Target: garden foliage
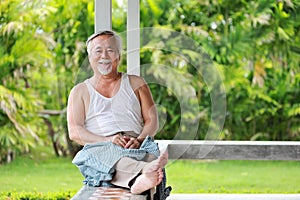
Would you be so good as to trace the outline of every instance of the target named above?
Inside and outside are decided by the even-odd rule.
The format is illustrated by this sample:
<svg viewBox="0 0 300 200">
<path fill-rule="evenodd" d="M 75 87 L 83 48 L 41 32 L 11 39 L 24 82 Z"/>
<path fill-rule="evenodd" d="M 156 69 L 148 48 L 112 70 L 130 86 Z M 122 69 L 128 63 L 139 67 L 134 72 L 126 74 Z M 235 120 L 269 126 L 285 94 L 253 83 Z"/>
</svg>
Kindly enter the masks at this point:
<svg viewBox="0 0 300 200">
<path fill-rule="evenodd" d="M 154 32 L 148 31 L 146 35 L 147 42 L 142 45 L 159 44 L 161 48 L 141 48 L 141 64 L 150 68 L 142 72 L 143 77 L 150 72 L 154 79 L 166 79 L 173 90 L 158 84 L 150 84 L 151 91 L 165 122 L 157 135 L 157 139 L 173 139 L 179 129 L 185 133 L 196 131 L 197 139 L 204 139 L 213 114 L 211 108 L 212 90 L 218 90 L 221 85 L 225 88 L 226 96 L 219 96 L 226 101 L 225 124 L 217 139 L 240 140 L 300 140 L 300 132 L 300 5 L 300 0 L 271 0 L 257 1 L 205 0 L 201 1 L 173 0 L 140 0 L 141 28 L 152 27 L 171 30 L 177 34 L 162 35 L 162 40 L 158 42 Z M 87 63 L 84 40 L 94 31 L 94 14 L 93 1 L 81 0 L 42 0 L 38 1 L 4 0 L 0 5 L 0 160 L 9 161 L 17 154 L 26 152 L 39 143 L 52 144 L 57 156 L 76 153 L 76 146 L 70 142 L 67 134 L 65 110 L 70 89 L 89 74 L 81 67 Z M 120 33 L 126 31 L 126 1 L 113 1 L 113 29 Z M 187 112 L 182 116 L 179 97 L 174 95 L 174 91 L 182 91 L 183 96 L 194 92 L 197 101 L 196 112 Z M 176 45 L 185 43 L 178 33 L 194 41 L 209 58 L 209 62 L 203 62 L 190 48 L 175 49 Z M 221 82 L 205 83 L 204 74 L 212 76 L 209 65 L 217 68 L 222 78 Z M 189 126 L 182 127 L 180 123 L 183 119 L 192 124 L 197 124 L 197 130 L 189 130 Z M 170 66 L 176 73 L 163 74 L 160 66 Z M 121 70 L 126 68 L 126 55 L 124 55 Z M 169 46 L 171 51 L 165 51 Z M 172 52 L 182 52 L 176 55 Z"/>
</svg>

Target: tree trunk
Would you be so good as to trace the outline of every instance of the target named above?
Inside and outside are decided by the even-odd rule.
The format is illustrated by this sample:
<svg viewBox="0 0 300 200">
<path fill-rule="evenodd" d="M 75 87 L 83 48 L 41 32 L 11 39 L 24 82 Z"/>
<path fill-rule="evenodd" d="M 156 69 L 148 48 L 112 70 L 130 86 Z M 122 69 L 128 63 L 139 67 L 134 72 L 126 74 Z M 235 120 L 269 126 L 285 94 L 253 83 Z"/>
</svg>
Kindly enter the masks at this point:
<svg viewBox="0 0 300 200">
<path fill-rule="evenodd" d="M 52 124 L 50 120 L 44 117 L 43 118 L 43 119 L 48 128 L 48 133 L 51 139 L 53 148 L 55 152 L 55 155 L 59 157 L 60 156 L 59 153 L 57 145 L 55 139 L 54 141 L 55 132 L 53 128 Z"/>
</svg>

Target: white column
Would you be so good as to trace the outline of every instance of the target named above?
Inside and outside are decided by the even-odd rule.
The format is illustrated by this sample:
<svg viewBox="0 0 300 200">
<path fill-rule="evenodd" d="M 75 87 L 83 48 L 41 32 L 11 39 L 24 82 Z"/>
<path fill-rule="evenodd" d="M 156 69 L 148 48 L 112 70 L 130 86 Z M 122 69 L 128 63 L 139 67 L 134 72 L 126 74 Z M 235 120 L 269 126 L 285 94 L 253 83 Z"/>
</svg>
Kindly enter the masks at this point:
<svg viewBox="0 0 300 200">
<path fill-rule="evenodd" d="M 140 76 L 140 23 L 140 4 L 139 0 L 128 0 L 127 24 L 127 73 L 136 75 Z"/>
<path fill-rule="evenodd" d="M 94 21 L 95 23 L 94 28 L 95 33 L 101 30 L 112 30 L 112 0 L 95 0 L 95 17 Z M 129 1 L 131 0 L 127 0 Z"/>
</svg>

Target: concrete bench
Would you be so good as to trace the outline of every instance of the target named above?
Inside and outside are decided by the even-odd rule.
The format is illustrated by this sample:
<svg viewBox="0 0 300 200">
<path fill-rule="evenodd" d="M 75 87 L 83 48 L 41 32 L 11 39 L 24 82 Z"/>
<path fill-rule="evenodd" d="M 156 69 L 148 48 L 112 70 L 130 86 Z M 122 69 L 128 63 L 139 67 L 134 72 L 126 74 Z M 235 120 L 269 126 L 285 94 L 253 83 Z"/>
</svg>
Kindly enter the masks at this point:
<svg viewBox="0 0 300 200">
<path fill-rule="evenodd" d="M 85 185 L 76 193 L 76 195 L 71 199 L 74 200 L 106 200 L 104 199 L 111 200 L 147 200 L 147 195 L 137 195 L 131 194 L 129 190 L 123 188 L 111 187 L 93 187 Z"/>
<path fill-rule="evenodd" d="M 167 199 L 170 200 L 299 200 L 300 198 L 300 194 L 173 194 Z"/>
</svg>

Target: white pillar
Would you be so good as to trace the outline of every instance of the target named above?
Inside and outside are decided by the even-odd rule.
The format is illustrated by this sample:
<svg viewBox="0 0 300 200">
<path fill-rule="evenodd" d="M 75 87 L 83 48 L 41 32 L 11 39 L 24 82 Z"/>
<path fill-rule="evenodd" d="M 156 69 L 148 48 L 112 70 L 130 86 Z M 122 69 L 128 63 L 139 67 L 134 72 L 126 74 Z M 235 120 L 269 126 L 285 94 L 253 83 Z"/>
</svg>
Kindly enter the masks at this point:
<svg viewBox="0 0 300 200">
<path fill-rule="evenodd" d="M 95 23 L 94 28 L 95 33 L 101 30 L 112 30 L 112 0 L 95 0 L 95 5 L 94 3 L 95 9 L 95 19 L 94 17 Z M 127 0 L 129 1 L 131 0 Z"/>
<path fill-rule="evenodd" d="M 127 73 L 131 74 L 140 75 L 140 23 L 140 4 L 139 0 L 128 0 L 127 22 Z"/>
</svg>

